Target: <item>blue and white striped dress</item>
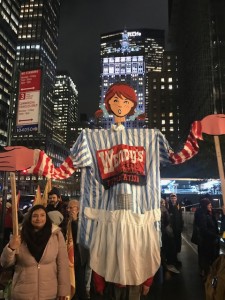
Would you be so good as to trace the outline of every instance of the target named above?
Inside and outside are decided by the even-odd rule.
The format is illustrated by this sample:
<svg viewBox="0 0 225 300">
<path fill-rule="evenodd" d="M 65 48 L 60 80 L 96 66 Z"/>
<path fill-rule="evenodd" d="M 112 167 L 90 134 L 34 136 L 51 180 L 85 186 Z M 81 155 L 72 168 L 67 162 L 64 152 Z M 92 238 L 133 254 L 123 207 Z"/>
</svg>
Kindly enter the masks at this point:
<svg viewBox="0 0 225 300">
<path fill-rule="evenodd" d="M 163 134 L 158 129 L 127 129 L 122 126 L 118 126 L 108 130 L 102 129 L 84 129 L 71 150 L 71 154 L 75 168 L 81 168 L 81 187 L 79 237 L 79 242 L 90 248 L 91 260 L 91 265 L 92 269 L 108 281 L 128 285 L 137 285 L 143 283 L 146 279 L 155 274 L 160 264 L 160 236 L 159 231 L 160 215 L 160 201 L 161 197 L 160 182 L 160 164 L 169 163 L 169 145 Z M 146 179 L 146 184 L 140 185 L 125 182 L 121 182 L 111 186 L 107 189 L 103 186 L 96 155 L 97 151 L 109 149 L 117 145 L 122 145 L 134 147 L 144 147 L 146 155 L 145 167 Z M 118 203 L 121 197 L 124 199 L 128 198 L 130 202 L 127 208 L 120 207 Z"/>
</svg>

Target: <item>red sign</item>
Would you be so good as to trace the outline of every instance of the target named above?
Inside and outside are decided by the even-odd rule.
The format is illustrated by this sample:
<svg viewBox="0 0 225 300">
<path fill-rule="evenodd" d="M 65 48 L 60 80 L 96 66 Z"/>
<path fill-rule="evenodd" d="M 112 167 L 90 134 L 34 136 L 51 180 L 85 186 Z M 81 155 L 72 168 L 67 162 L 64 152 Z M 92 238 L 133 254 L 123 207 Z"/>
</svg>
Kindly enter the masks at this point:
<svg viewBox="0 0 225 300">
<path fill-rule="evenodd" d="M 141 185 L 146 183 L 145 164 L 146 166 L 146 152 L 143 146 L 132 146 L 121 144 L 113 147 L 109 149 L 105 149 L 97 151 L 97 160 L 101 178 L 102 178 L 103 184 L 107 188 L 118 183 L 123 182 L 128 182 L 132 184 L 137 184 Z"/>
<path fill-rule="evenodd" d="M 40 100 L 41 78 L 41 71 L 39 68 L 38 70 L 34 70 L 22 72 L 20 74 L 19 94 L 18 99 L 17 122 L 17 132 L 24 133 L 37 131 L 38 129 L 39 114 Z"/>
</svg>

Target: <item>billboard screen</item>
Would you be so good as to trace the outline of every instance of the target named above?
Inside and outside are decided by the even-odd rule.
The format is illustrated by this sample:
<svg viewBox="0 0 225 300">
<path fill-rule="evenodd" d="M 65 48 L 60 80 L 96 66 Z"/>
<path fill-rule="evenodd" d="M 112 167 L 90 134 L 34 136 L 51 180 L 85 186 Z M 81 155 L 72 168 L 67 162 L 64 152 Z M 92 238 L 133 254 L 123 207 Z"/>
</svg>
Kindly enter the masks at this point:
<svg viewBox="0 0 225 300">
<path fill-rule="evenodd" d="M 18 105 L 17 110 L 16 133 L 30 133 L 38 131 L 40 100 L 41 80 L 41 69 L 26 71 L 20 73 L 19 84 Z"/>
</svg>

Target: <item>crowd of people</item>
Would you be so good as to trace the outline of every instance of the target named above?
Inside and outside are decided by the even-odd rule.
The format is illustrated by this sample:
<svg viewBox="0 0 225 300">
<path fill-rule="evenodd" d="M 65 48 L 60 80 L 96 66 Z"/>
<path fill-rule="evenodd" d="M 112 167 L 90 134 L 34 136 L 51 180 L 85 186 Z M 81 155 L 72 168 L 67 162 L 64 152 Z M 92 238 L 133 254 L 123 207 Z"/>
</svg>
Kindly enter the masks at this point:
<svg viewBox="0 0 225 300">
<path fill-rule="evenodd" d="M 194 211 L 193 226 L 193 230 L 191 238 L 191 242 L 197 245 L 198 255 L 199 272 L 203 279 L 203 281 L 206 280 L 208 274 L 213 263 L 218 257 L 220 253 L 220 241 L 225 228 L 225 206 L 222 207 L 222 212 L 219 214 L 213 211 L 212 203 L 210 199 L 206 197 L 204 197 L 199 200 L 199 206 Z M 164 199 L 161 200 L 161 221 L 162 243 L 162 261 L 165 269 L 178 274 L 181 263 L 178 259 L 178 254 L 181 250 L 181 236 L 184 226 L 183 215 L 180 203 L 177 200 L 177 195 L 172 193 L 167 201 Z M 218 226 L 219 222 L 221 223 L 220 227 Z"/>
<path fill-rule="evenodd" d="M 62 201 L 58 188 L 53 188 L 49 193 L 48 203 L 46 207 L 39 204 L 33 206 L 23 217 L 20 212 L 19 222 L 21 223 L 21 230 L 18 236 L 12 235 L 12 218 L 11 203 L 7 202 L 6 209 L 4 239 L 4 247 L 1 257 L 1 267 L 7 267 L 15 265 L 11 291 L 13 300 L 35 299 L 40 300 L 52 299 L 63 300 L 70 299 L 75 300 L 98 299 L 129 300 L 140 300 L 142 295 L 147 295 L 153 284 L 162 284 L 167 271 L 178 277 L 182 269 L 182 263 L 179 259 L 182 240 L 181 234 L 184 227 L 182 209 L 176 194 L 172 193 L 169 197 L 169 200 L 161 199 L 161 267 L 154 277 L 149 278 L 139 286 L 126 286 L 106 282 L 103 277 L 91 270 L 89 250 L 77 242 L 77 238 L 80 203 L 78 198 L 66 201 Z M 225 231 L 225 208 L 223 208 L 220 231 L 218 227 L 218 221 L 213 212 L 211 201 L 207 198 L 203 198 L 195 212 L 194 217 L 192 242 L 197 244 L 200 275 L 205 280 L 212 264 L 219 255 L 221 231 Z M 71 290 L 69 267 L 69 261 L 66 243 L 68 236 L 68 227 L 71 231 L 74 247 L 74 267 L 76 282 L 75 294 L 70 298 Z"/>
</svg>

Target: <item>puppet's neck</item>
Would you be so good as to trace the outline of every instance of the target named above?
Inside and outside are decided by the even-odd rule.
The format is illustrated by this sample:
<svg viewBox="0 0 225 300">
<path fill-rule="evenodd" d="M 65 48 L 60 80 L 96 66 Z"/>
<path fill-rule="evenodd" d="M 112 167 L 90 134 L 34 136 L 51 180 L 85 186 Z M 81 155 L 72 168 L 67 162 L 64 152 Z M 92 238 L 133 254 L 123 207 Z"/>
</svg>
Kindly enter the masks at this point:
<svg viewBox="0 0 225 300">
<path fill-rule="evenodd" d="M 117 116 L 114 115 L 114 123 L 117 124 L 119 125 L 117 126 L 122 125 L 120 124 L 126 121 L 126 117 L 125 116 L 121 117 Z"/>
</svg>

